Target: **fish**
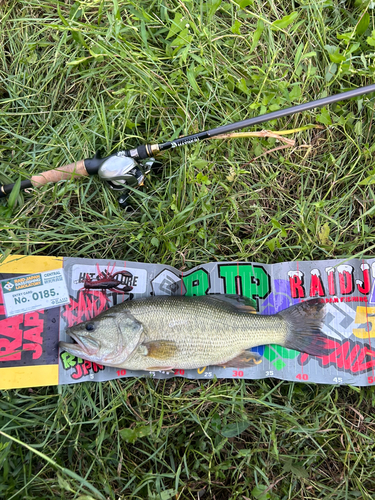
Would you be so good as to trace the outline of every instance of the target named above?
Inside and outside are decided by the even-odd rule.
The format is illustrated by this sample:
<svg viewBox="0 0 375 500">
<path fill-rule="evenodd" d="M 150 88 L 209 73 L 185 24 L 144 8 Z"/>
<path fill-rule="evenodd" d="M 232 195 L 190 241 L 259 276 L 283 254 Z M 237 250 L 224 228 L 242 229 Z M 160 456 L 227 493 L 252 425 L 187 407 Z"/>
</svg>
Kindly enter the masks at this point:
<svg viewBox="0 0 375 500">
<path fill-rule="evenodd" d="M 325 303 L 319 299 L 313 299 L 296 304 L 276 314 L 264 315 L 257 313 L 255 301 L 238 295 L 211 294 L 203 296 L 153 296 L 123 302 L 110 308 L 93 318 L 65 329 L 74 342 L 59 342 L 59 347 L 71 354 L 101 365 L 132 370 L 157 371 L 179 369 L 197 369 L 207 366 L 221 366 L 237 368 L 245 368 L 259 364 L 261 356 L 250 349 L 259 345 L 275 344 L 316 356 L 322 356 L 325 352 L 326 338 L 322 331 L 325 312 Z"/>
</svg>

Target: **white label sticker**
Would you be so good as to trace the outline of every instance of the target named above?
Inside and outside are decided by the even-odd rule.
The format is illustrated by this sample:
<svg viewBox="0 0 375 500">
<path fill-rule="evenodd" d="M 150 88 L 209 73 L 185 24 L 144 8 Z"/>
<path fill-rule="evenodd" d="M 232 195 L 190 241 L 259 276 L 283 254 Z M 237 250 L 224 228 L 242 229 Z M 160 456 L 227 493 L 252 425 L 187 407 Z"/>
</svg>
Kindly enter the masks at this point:
<svg viewBox="0 0 375 500">
<path fill-rule="evenodd" d="M 55 307 L 69 303 L 70 299 L 62 268 L 35 274 L 28 275 L 1 281 L 1 285 L 6 313 L 6 317 L 14 316 L 28 312 Z"/>
<path fill-rule="evenodd" d="M 71 288 L 74 290 L 84 289 L 84 282 L 90 280 L 89 288 L 99 290 L 104 288 L 104 285 L 107 289 L 111 289 L 109 283 L 112 283 L 112 290 L 121 291 L 124 285 L 133 286 L 131 293 L 146 293 L 147 273 L 146 269 L 140 269 L 128 267 L 112 266 L 86 265 L 73 265 L 72 270 L 72 277 Z M 128 271 L 132 276 L 121 275 L 123 271 Z"/>
</svg>

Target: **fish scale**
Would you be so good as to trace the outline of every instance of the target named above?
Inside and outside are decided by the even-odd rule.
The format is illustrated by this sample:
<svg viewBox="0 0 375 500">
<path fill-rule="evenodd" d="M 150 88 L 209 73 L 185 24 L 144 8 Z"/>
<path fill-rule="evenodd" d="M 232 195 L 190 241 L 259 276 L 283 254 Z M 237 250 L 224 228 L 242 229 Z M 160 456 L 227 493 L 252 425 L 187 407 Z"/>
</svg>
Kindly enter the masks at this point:
<svg viewBox="0 0 375 500">
<path fill-rule="evenodd" d="M 312 300 L 293 306 L 278 314 L 269 316 L 258 314 L 246 299 L 236 296 L 210 295 L 199 297 L 171 296 L 153 297 L 124 302 L 111 308 L 92 319 L 70 328 L 66 332 L 77 342 L 76 344 L 60 343 L 60 347 L 75 355 L 101 364 L 134 370 L 189 369 L 198 368 L 209 365 L 244 366 L 252 366 L 257 355 L 245 351 L 253 347 L 271 343 L 293 348 L 313 354 L 321 354 L 323 347 L 323 339 L 321 332 L 324 305 L 318 300 Z"/>
</svg>

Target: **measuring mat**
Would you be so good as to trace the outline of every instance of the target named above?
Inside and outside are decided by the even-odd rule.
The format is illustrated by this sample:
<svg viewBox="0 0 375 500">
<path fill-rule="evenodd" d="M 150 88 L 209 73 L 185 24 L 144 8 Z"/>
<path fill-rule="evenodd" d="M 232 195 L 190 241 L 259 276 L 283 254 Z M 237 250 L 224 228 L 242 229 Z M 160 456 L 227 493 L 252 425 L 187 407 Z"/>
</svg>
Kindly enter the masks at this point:
<svg viewBox="0 0 375 500">
<path fill-rule="evenodd" d="M 342 261 L 336 260 L 280 263 L 271 265 L 243 262 L 208 263 L 183 273 L 169 266 L 131 262 L 67 258 L 13 256 L 7 257 L 0 267 L 0 389 L 6 389 L 76 383 L 86 381 L 103 381 L 124 377 L 145 377 L 166 378 L 181 376 L 193 379 L 228 378 L 258 379 L 269 377 L 292 381 L 363 386 L 375 384 L 375 293 L 375 259 Z M 274 314 L 301 301 L 319 297 L 326 303 L 323 333 L 327 336 L 326 353 L 320 357 L 312 356 L 276 345 L 269 345 L 253 348 L 261 357 L 254 367 L 239 369 L 209 366 L 194 370 L 175 370 L 167 372 L 132 371 L 101 366 L 74 356 L 58 348 L 58 341 L 71 341 L 65 333 L 67 327 L 90 319 L 109 307 L 124 301 L 152 295 L 201 295 L 214 293 L 242 295 L 254 299 L 261 314 Z"/>
</svg>

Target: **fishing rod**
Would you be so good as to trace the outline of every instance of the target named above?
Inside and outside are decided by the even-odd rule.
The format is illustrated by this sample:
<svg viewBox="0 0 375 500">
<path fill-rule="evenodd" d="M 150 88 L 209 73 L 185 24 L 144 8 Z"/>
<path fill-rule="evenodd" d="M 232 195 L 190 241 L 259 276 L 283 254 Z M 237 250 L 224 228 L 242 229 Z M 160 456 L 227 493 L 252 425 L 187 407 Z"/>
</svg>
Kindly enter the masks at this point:
<svg viewBox="0 0 375 500">
<path fill-rule="evenodd" d="M 156 165 L 154 157 L 157 153 L 194 143 L 262 123 L 332 104 L 336 102 L 360 96 L 368 93 L 375 92 L 375 84 L 362 87 L 309 102 L 218 127 L 158 144 L 151 144 L 141 145 L 129 150 L 120 151 L 102 159 L 97 152 L 94 157 L 82 160 L 51 170 L 46 171 L 21 182 L 20 189 L 25 189 L 42 186 L 48 183 L 54 183 L 71 178 L 98 174 L 100 178 L 107 182 L 112 189 L 122 191 L 128 186 L 133 187 L 142 186 L 146 175 Z M 0 198 L 7 196 L 12 190 L 15 184 L 0 185 Z M 119 202 L 121 206 L 126 206 L 126 197 L 121 196 Z"/>
</svg>

